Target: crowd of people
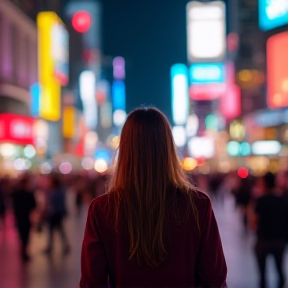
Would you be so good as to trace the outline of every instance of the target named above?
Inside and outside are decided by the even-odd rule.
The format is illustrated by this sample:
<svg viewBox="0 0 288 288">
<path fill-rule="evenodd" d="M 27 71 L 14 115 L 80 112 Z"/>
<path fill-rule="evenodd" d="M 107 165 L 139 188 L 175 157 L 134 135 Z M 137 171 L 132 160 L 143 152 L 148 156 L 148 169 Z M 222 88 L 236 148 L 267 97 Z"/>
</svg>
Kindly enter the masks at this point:
<svg viewBox="0 0 288 288">
<path fill-rule="evenodd" d="M 7 216 L 12 214 L 13 224 L 18 233 L 21 246 L 21 252 L 20 257 L 25 262 L 30 261 L 30 256 L 28 252 L 29 236 L 32 229 L 41 234 L 46 227 L 47 233 L 47 246 L 42 252 L 50 256 L 53 251 L 54 237 L 55 232 L 59 233 L 61 239 L 63 256 L 68 254 L 71 249 L 65 228 L 64 221 L 69 212 L 67 205 L 67 193 L 74 193 L 74 203 L 77 214 L 79 216 L 84 203 L 89 203 L 94 198 L 104 193 L 107 178 L 106 174 L 95 174 L 89 176 L 85 174 L 69 175 L 64 175 L 56 172 L 46 175 L 42 175 L 38 173 L 28 172 L 15 177 L 4 176 L 0 177 L 0 232 L 4 230 L 7 223 Z"/>
</svg>

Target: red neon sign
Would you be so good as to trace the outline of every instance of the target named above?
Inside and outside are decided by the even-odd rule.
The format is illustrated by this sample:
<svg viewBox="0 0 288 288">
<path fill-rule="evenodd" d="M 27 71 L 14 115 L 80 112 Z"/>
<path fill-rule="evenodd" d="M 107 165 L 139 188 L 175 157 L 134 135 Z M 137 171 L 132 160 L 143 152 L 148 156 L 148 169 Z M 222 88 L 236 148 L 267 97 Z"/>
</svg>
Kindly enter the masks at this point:
<svg viewBox="0 0 288 288">
<path fill-rule="evenodd" d="M 267 103 L 270 109 L 277 108 L 285 106 L 288 106 L 288 55 L 287 51 L 288 43 L 288 32 L 284 32 L 275 35 L 269 38 L 267 42 L 267 86 L 268 94 Z"/>
<path fill-rule="evenodd" d="M 189 89 L 189 94 L 191 99 L 196 100 L 211 100 L 219 98 L 225 91 L 225 84 L 221 83 L 215 83 L 211 84 L 207 84 L 191 85 Z"/>
<path fill-rule="evenodd" d="M 235 84 L 234 85 L 228 84 L 226 88 L 226 90 L 222 95 L 219 102 L 220 110 L 221 115 L 227 119 L 232 119 L 238 117 L 241 113 L 241 91 L 239 87 Z"/>
<path fill-rule="evenodd" d="M 0 114 L 0 142 L 9 142 L 17 144 L 25 145 L 30 144 L 34 144 L 33 129 L 34 122 L 34 118 L 25 116 L 10 114 Z"/>
<path fill-rule="evenodd" d="M 92 21 L 91 17 L 89 13 L 85 11 L 80 11 L 76 13 L 75 13 L 72 18 L 72 25 L 75 30 L 80 33 L 86 33 L 89 29 L 91 25 Z"/>
</svg>

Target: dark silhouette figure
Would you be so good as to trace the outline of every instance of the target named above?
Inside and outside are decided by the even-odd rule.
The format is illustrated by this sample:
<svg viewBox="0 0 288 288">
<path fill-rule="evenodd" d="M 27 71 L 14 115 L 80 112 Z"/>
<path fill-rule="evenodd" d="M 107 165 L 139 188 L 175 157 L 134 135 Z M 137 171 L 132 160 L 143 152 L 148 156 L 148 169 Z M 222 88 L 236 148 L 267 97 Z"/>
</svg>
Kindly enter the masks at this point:
<svg viewBox="0 0 288 288">
<path fill-rule="evenodd" d="M 285 247 L 286 238 L 288 226 L 288 212 L 287 203 L 283 197 L 275 195 L 275 176 L 269 172 L 262 177 L 264 189 L 264 195 L 260 197 L 256 200 L 255 210 L 255 214 L 257 237 L 255 248 L 256 257 L 260 275 L 260 288 L 266 288 L 267 286 L 265 276 L 266 278 L 266 260 L 268 255 L 271 254 L 275 261 L 279 280 L 278 284 L 278 288 L 283 288 L 285 284 L 285 279 L 283 269 L 283 258 Z"/>
<path fill-rule="evenodd" d="M 60 234 L 62 242 L 63 248 L 63 255 L 69 253 L 70 249 L 67 238 L 63 223 L 65 217 L 67 213 L 66 204 L 66 194 L 65 189 L 60 180 L 59 175 L 53 174 L 51 177 L 51 183 L 50 188 L 47 195 L 47 207 L 46 214 L 49 230 L 48 245 L 44 252 L 48 254 L 52 253 L 53 243 L 53 236 L 54 232 L 58 230 Z"/>
<path fill-rule="evenodd" d="M 36 203 L 34 193 L 31 189 L 29 185 L 29 176 L 24 176 L 17 184 L 13 193 L 12 194 L 12 201 L 17 228 L 19 233 L 21 244 L 21 256 L 23 261 L 28 261 L 30 258 L 28 254 L 27 249 L 29 241 L 29 236 L 31 228 L 31 218 L 30 220 L 31 213 L 36 207 Z"/>
</svg>

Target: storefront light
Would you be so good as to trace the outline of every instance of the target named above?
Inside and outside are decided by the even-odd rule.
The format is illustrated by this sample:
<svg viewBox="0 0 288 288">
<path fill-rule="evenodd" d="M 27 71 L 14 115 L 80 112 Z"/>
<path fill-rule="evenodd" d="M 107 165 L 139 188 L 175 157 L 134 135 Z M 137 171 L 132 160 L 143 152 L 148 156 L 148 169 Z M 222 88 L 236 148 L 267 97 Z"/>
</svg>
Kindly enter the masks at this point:
<svg viewBox="0 0 288 288">
<path fill-rule="evenodd" d="M 25 164 L 25 159 L 21 158 L 16 158 L 18 159 L 15 159 L 13 164 L 15 169 L 20 171 L 25 170 L 26 165 Z"/>
<path fill-rule="evenodd" d="M 125 111 L 120 109 L 116 110 L 115 110 L 113 114 L 113 122 L 115 126 L 119 127 L 123 125 L 124 125 L 124 124 L 126 120 L 127 115 Z"/>
<path fill-rule="evenodd" d="M 194 170 L 197 166 L 197 164 L 198 164 L 196 159 L 189 157 L 187 157 L 183 159 L 182 165 L 184 170 L 186 171 L 190 171 Z"/>
<path fill-rule="evenodd" d="M 60 172 L 63 174 L 69 174 L 72 170 L 72 164 L 69 162 L 62 162 L 59 167 Z"/>
<path fill-rule="evenodd" d="M 247 142 L 244 142 L 240 143 L 239 147 L 239 151 L 241 156 L 249 156 L 251 153 L 251 147 L 249 143 Z"/>
<path fill-rule="evenodd" d="M 174 140 L 176 147 L 183 147 L 186 143 L 186 132 L 184 127 L 180 126 L 175 126 L 172 128 L 172 132 Z"/>
<path fill-rule="evenodd" d="M 239 154 L 239 150 L 240 150 L 239 148 L 240 144 L 238 142 L 234 141 L 230 141 L 229 143 L 228 141 L 227 148 L 227 152 L 229 156 L 238 156 Z"/>
<path fill-rule="evenodd" d="M 3 143 L 0 147 L 0 152 L 1 156 L 3 156 L 5 158 L 9 158 L 14 156 L 16 152 L 15 145 L 8 143 Z"/>
<path fill-rule="evenodd" d="M 281 145 L 278 141 L 274 140 L 268 140 L 266 141 L 257 141 L 252 144 L 252 153 L 255 155 L 274 155 L 278 154 L 281 150 Z"/>
<path fill-rule="evenodd" d="M 45 162 L 41 164 L 40 169 L 40 170 L 42 174 L 50 174 L 52 171 L 52 166 L 47 162 Z"/>
<path fill-rule="evenodd" d="M 33 158 L 36 154 L 36 150 L 35 150 L 34 146 L 30 145 L 27 145 L 24 149 L 24 153 L 25 157 L 29 158 Z"/>
<path fill-rule="evenodd" d="M 85 170 L 89 170 L 93 169 L 94 163 L 94 162 L 93 158 L 87 157 L 86 157 L 82 159 L 81 164 L 82 166 Z"/>
</svg>

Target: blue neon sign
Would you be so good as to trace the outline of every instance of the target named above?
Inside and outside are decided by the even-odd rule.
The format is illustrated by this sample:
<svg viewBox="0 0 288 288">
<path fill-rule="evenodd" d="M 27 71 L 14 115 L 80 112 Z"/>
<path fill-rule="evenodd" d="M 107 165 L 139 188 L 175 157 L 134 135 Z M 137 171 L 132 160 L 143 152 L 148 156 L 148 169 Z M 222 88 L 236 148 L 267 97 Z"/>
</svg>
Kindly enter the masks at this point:
<svg viewBox="0 0 288 288">
<path fill-rule="evenodd" d="M 113 109 L 114 111 L 119 109 L 121 110 L 125 110 L 126 99 L 125 84 L 124 82 L 120 80 L 117 80 L 112 83 L 112 99 Z"/>
<path fill-rule="evenodd" d="M 30 87 L 31 103 L 31 107 L 30 105 L 31 111 L 31 113 L 33 117 L 35 117 L 39 116 L 40 108 L 41 91 L 41 87 L 39 83 L 35 83 Z"/>
<path fill-rule="evenodd" d="M 288 1 L 286 0 L 258 0 L 259 18 L 259 26 L 261 30 L 266 31 L 283 25 L 288 24 Z"/>
<path fill-rule="evenodd" d="M 224 65 L 221 63 L 195 63 L 190 66 L 190 72 L 189 70 L 191 84 L 199 84 L 218 83 L 223 83 L 225 80 L 225 72 Z"/>
</svg>

